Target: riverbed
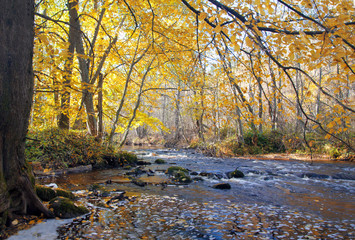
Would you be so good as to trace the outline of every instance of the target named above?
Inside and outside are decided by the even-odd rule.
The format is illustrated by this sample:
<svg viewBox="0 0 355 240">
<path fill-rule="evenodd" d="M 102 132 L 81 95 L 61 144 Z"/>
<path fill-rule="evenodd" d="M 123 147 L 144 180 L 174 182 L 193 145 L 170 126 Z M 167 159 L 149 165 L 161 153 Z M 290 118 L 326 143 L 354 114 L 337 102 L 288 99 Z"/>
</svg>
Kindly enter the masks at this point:
<svg viewBox="0 0 355 240">
<path fill-rule="evenodd" d="M 92 184 L 98 184 L 113 194 L 124 191 L 127 197 L 108 206 L 95 204 L 84 198 L 80 201 L 92 209 L 91 214 L 59 224 L 58 220 L 51 220 L 50 226 L 63 224 L 55 234 L 53 228 L 45 227 L 36 231 L 36 237 L 27 230 L 9 239 L 47 239 L 199 239 L 355 239 L 355 164 L 340 162 L 312 162 L 265 160 L 207 157 L 192 150 L 156 149 L 133 150 L 139 157 L 152 164 L 140 168 L 152 174 L 142 174 L 137 177 L 148 184 L 144 188 L 131 183 L 125 174 L 131 170 L 114 169 L 100 170 L 85 173 L 73 174 L 41 179 L 42 184 L 55 183 L 60 187 L 79 192 L 89 189 Z M 187 168 L 192 176 L 196 176 L 199 180 L 186 185 L 169 184 L 169 177 L 164 173 L 167 168 L 175 165 Z M 226 173 L 237 169 L 245 174 L 244 178 L 228 179 Z M 223 190 L 211 188 L 218 183 L 230 183 L 231 189 Z M 154 164 L 155 159 L 164 159 L 167 164 Z M 106 199 L 95 199 L 104 203 Z"/>
</svg>

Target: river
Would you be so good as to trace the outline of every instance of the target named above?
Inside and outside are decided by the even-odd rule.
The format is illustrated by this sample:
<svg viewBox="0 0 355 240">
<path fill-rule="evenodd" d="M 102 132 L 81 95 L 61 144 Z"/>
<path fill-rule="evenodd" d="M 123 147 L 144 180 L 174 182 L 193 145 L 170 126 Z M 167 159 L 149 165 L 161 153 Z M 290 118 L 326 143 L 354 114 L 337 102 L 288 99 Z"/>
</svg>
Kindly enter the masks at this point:
<svg viewBox="0 0 355 240">
<path fill-rule="evenodd" d="M 99 183 L 114 194 L 124 191 L 129 198 L 115 203 L 107 207 L 96 204 L 83 198 L 81 202 L 92 208 L 92 214 L 73 220 L 54 220 L 48 221 L 36 231 L 26 230 L 9 239 L 26 239 L 30 236 L 34 239 L 199 239 L 355 239 L 355 164 L 342 162 L 314 162 L 242 159 L 234 158 L 218 158 L 208 157 L 191 150 L 144 149 L 134 151 L 139 157 L 153 164 L 144 166 L 146 171 L 152 170 L 154 176 L 140 175 L 141 179 L 149 184 L 144 187 L 140 187 L 128 181 L 124 174 L 129 170 L 116 169 L 100 170 L 87 173 L 73 174 L 39 180 L 42 184 L 55 183 L 61 187 L 80 192 L 95 183 Z M 190 170 L 190 174 L 198 174 L 205 173 L 201 180 L 187 185 L 164 185 L 168 178 L 163 171 L 174 165 L 181 166 Z M 226 178 L 226 172 L 235 170 L 237 168 L 245 174 L 245 178 L 231 179 Z M 216 183 L 229 183 L 232 189 L 222 190 L 211 188 Z M 154 164 L 157 158 L 166 160 L 166 164 Z M 65 224 L 54 233 L 53 226 Z M 112 180 L 112 184 L 106 184 L 106 180 Z"/>
</svg>

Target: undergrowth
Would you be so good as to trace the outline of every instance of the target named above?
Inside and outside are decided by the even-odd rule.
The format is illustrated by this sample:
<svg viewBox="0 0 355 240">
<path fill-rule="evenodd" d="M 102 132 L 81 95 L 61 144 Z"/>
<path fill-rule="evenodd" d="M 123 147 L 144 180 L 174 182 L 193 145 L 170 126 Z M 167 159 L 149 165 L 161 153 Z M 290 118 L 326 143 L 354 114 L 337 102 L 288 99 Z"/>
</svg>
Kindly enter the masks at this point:
<svg viewBox="0 0 355 240">
<path fill-rule="evenodd" d="M 207 138 L 206 142 L 201 142 L 195 139 L 190 145 L 191 148 L 197 148 L 207 155 L 213 156 L 224 157 L 265 154 L 274 153 L 281 153 L 322 154 L 328 155 L 332 159 L 351 159 L 355 155 L 343 146 L 336 144 L 313 133 L 306 133 L 307 144 L 304 140 L 303 136 L 299 136 L 295 134 L 288 134 L 277 131 L 267 131 L 260 133 L 249 131 L 244 134 L 244 142 L 234 134 L 226 134 L 223 133 L 218 141 L 212 138 Z"/>
<path fill-rule="evenodd" d="M 27 134 L 26 143 L 26 150 L 25 152 L 27 161 L 32 162 L 38 162 L 45 168 L 59 169 L 84 165 L 92 164 L 94 168 L 110 167 L 116 167 L 134 163 L 137 159 L 136 155 L 126 152 L 120 151 L 116 151 L 112 148 L 108 148 L 103 144 L 96 140 L 95 137 L 88 135 L 84 132 L 80 131 L 66 131 L 54 128 L 41 131 L 31 131 Z"/>
</svg>

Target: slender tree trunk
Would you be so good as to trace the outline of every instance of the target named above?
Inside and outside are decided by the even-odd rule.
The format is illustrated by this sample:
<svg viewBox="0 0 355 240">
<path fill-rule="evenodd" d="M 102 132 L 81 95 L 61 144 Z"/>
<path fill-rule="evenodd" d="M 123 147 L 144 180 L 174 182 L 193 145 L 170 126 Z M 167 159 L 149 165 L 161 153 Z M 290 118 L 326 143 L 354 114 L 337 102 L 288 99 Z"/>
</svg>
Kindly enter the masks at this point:
<svg viewBox="0 0 355 240">
<path fill-rule="evenodd" d="M 204 126 L 203 122 L 205 109 L 204 108 L 204 96 L 205 78 L 205 68 L 202 70 L 204 71 L 203 75 L 203 83 L 201 87 L 199 93 L 200 91 L 200 104 L 199 104 L 201 108 L 201 113 L 198 118 L 197 123 L 199 134 L 199 138 L 204 142 L 205 142 L 204 133 Z"/>
<path fill-rule="evenodd" d="M 178 88 L 176 96 L 176 100 L 175 117 L 175 129 L 174 142 L 176 143 L 180 140 L 181 136 L 180 116 L 181 91 L 180 89 L 181 87 L 181 80 L 179 77 L 178 84 Z"/>
<path fill-rule="evenodd" d="M 249 103 L 245 97 L 243 92 L 240 87 L 236 82 L 234 78 L 230 69 L 232 69 L 231 62 L 227 60 L 225 56 L 220 50 L 217 46 L 216 48 L 218 52 L 219 56 L 223 63 L 223 68 L 231 84 L 235 87 L 243 105 L 245 106 L 252 116 L 254 116 L 254 112 L 252 107 Z M 253 132 L 256 132 L 256 127 L 252 119 L 250 122 L 250 126 Z"/>
<path fill-rule="evenodd" d="M 122 147 L 126 140 L 132 123 L 136 116 L 137 111 L 140 105 L 142 93 L 143 93 L 143 89 L 146 78 L 148 74 L 151 69 L 151 66 L 154 61 L 154 58 L 150 63 L 147 69 L 142 78 L 139 91 L 137 98 L 137 100 L 134 108 L 133 111 L 132 117 L 130 119 L 124 132 L 123 137 L 119 145 L 119 147 Z"/>
<path fill-rule="evenodd" d="M 271 65 L 271 61 L 269 57 L 268 63 L 270 74 L 272 82 L 272 104 L 270 104 L 270 115 L 272 123 L 272 130 L 276 130 L 277 126 L 277 89 L 277 85 L 275 75 Z"/>
<path fill-rule="evenodd" d="M 31 171 L 26 163 L 24 154 L 25 150 L 25 138 L 27 130 L 31 108 L 33 92 L 33 72 L 32 68 L 33 46 L 34 0 L 3 0 L 0 12 L 0 114 L 0 225 L 2 225 L 15 214 L 43 214 L 48 217 L 54 215 L 41 203 L 34 190 L 33 183 L 30 179 Z"/>
<path fill-rule="evenodd" d="M 97 137 L 100 141 L 103 135 L 103 104 L 102 106 L 103 100 L 103 95 L 102 91 L 103 85 L 103 75 L 101 74 L 99 75 L 98 88 L 98 135 Z"/>
<path fill-rule="evenodd" d="M 139 38 L 138 41 L 133 58 L 127 75 L 125 84 L 122 97 L 117 111 L 116 112 L 115 119 L 112 125 L 111 131 L 109 136 L 108 139 L 108 144 L 111 145 L 112 145 L 113 141 L 113 137 L 116 130 L 116 129 L 120 114 L 124 104 L 126 95 L 127 93 L 129 81 L 131 80 L 131 76 L 135 65 L 142 59 L 150 47 L 148 46 L 142 54 L 138 57 L 137 57 L 139 45 Z"/>
<path fill-rule="evenodd" d="M 53 92 L 54 102 L 55 116 L 52 116 L 55 118 L 53 122 L 58 122 L 59 120 L 60 115 L 58 114 L 60 109 L 60 105 L 59 92 L 59 84 L 58 79 L 57 81 L 55 74 L 53 77 Z"/>
<path fill-rule="evenodd" d="M 234 96 L 235 106 L 236 106 L 237 122 L 237 128 L 238 138 L 239 142 L 244 143 L 244 136 L 243 125 L 242 120 L 241 111 L 238 105 L 238 97 L 235 86 L 231 83 L 230 82 Z"/>
<path fill-rule="evenodd" d="M 70 126 L 70 117 L 69 113 L 70 103 L 70 90 L 72 74 L 73 63 L 73 59 L 75 47 L 75 43 L 74 42 L 75 38 L 75 34 L 74 25 L 76 20 L 74 18 L 73 14 L 70 15 L 69 24 L 70 22 L 69 31 L 69 35 L 68 40 L 69 44 L 68 51 L 68 58 L 65 63 L 64 72 L 64 78 L 63 87 L 61 95 L 61 110 L 58 123 L 58 128 L 63 129 L 69 130 Z M 71 8 L 71 5 L 68 0 L 68 4 Z"/>
<path fill-rule="evenodd" d="M 299 133 L 302 129 L 303 125 L 302 120 L 301 121 L 302 115 L 301 107 L 297 102 L 296 104 L 296 120 L 295 129 L 295 133 Z M 303 84 L 301 76 L 299 72 L 297 70 L 296 75 L 296 89 L 300 97 L 301 98 L 301 97 L 303 90 Z M 300 98 L 300 103 L 302 103 L 302 98 L 301 100 Z"/>
<path fill-rule="evenodd" d="M 321 104 L 320 99 L 321 93 L 320 89 L 318 89 L 316 101 L 316 110 L 315 108 L 316 112 L 315 117 L 318 119 L 321 109 Z M 320 87 L 321 86 L 322 78 L 322 69 L 320 66 L 319 73 L 319 79 L 318 83 Z"/>
<path fill-rule="evenodd" d="M 259 124 L 259 133 L 262 133 L 263 131 L 262 121 L 263 117 L 263 109 L 262 92 L 263 90 L 262 89 L 261 80 L 259 76 L 257 79 L 258 83 L 259 91 L 258 101 L 259 105 L 258 115 L 260 123 Z"/>
</svg>

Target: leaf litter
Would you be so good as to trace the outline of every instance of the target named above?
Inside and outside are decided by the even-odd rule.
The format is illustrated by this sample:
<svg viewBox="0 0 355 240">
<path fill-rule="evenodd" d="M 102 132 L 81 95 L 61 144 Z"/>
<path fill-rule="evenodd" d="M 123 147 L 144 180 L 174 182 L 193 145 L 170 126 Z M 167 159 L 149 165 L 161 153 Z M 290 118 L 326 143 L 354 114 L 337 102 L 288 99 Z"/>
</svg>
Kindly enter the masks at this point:
<svg viewBox="0 0 355 240">
<path fill-rule="evenodd" d="M 355 239 L 354 221 L 345 221 L 335 224 L 312 215 L 296 212 L 282 207 L 264 206 L 253 204 L 233 204 L 228 201 L 224 204 L 211 202 L 195 202 L 175 197 L 146 194 L 142 194 L 140 197 L 128 198 L 121 201 L 111 203 L 106 207 L 97 207 L 99 201 L 105 201 L 99 199 L 94 205 L 90 205 L 92 209 L 91 214 L 78 218 L 58 229 L 59 237 L 56 239 L 279 239 L 283 238 L 292 239 Z"/>
</svg>

